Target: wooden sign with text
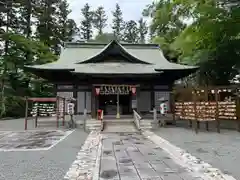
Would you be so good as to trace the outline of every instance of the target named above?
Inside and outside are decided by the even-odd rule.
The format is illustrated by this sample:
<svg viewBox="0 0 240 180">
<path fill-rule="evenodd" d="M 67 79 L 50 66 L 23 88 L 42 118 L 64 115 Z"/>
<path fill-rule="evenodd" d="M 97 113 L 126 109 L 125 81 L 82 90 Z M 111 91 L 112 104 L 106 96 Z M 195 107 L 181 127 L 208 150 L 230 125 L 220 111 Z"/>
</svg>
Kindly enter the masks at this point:
<svg viewBox="0 0 240 180">
<path fill-rule="evenodd" d="M 132 87 L 133 87 L 135 86 L 125 85 L 103 85 L 105 86 L 100 86 L 100 90 L 99 94 L 102 95 L 110 95 L 115 94 L 126 95 L 132 92 Z"/>
</svg>

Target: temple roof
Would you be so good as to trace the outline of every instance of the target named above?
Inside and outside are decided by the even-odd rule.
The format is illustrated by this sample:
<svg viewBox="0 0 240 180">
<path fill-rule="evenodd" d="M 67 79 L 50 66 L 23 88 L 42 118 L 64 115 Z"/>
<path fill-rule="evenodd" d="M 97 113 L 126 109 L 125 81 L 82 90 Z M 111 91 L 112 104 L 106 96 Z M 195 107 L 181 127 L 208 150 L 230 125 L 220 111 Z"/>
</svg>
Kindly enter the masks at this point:
<svg viewBox="0 0 240 180">
<path fill-rule="evenodd" d="M 158 71 L 169 70 L 190 70 L 197 69 L 197 66 L 192 66 L 182 65 L 174 63 L 170 63 L 164 56 L 158 45 L 154 44 L 121 44 L 114 40 L 108 44 L 96 43 L 66 43 L 60 55 L 59 59 L 55 62 L 45 64 L 41 65 L 30 66 L 26 66 L 27 69 L 35 70 L 65 70 L 73 72 L 71 73 L 96 74 L 135 74 L 150 74 L 161 73 Z"/>
</svg>

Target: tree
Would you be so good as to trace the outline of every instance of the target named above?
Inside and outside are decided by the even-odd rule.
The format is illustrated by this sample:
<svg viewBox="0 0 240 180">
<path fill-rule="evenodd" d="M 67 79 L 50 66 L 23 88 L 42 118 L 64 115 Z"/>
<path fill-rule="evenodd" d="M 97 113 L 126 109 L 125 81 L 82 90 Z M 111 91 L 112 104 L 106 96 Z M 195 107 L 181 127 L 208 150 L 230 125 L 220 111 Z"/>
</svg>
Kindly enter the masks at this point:
<svg viewBox="0 0 240 180">
<path fill-rule="evenodd" d="M 138 41 L 138 30 L 137 23 L 135 21 L 131 20 L 127 22 L 126 23 L 124 29 L 123 40 L 127 42 L 133 43 L 137 43 Z"/>
<path fill-rule="evenodd" d="M 146 23 L 147 22 L 142 19 L 144 18 L 142 18 L 138 21 L 139 27 L 138 26 L 139 35 L 140 43 L 145 43 L 145 39 L 148 32 L 148 28 Z"/>
<path fill-rule="evenodd" d="M 186 61 L 192 58 L 191 63 L 199 64 L 200 70 L 197 76 L 200 83 L 206 85 L 210 84 L 215 85 L 224 85 L 229 84 L 230 80 L 233 79 L 238 72 L 239 63 L 240 41 L 239 37 L 240 29 L 238 19 L 240 13 L 239 10 L 239 3 L 232 4 L 232 1 L 223 1 L 219 2 L 210 1 L 206 2 L 202 2 L 193 8 L 191 8 L 193 4 L 186 3 L 181 5 L 186 12 L 191 11 L 191 13 L 194 17 L 194 22 L 182 32 L 180 36 L 176 40 L 173 45 L 173 47 L 181 51 L 181 60 Z"/>
<path fill-rule="evenodd" d="M 42 80 L 24 71 L 24 65 L 41 64 L 55 60 L 55 56 L 50 51 L 49 47 L 40 42 L 37 38 L 40 38 L 40 36 L 33 36 L 32 29 L 32 25 L 36 24 L 38 29 L 40 23 L 38 18 L 43 17 L 42 8 L 38 6 L 43 2 L 31 0 L 19 1 L 20 0 L 4 1 L 2 0 L 0 4 L 1 11 L 0 12 L 0 17 L 2 17 L 0 21 L 0 70 L 0 83 L 1 87 L 0 100 L 0 117 L 7 116 L 23 115 L 24 111 L 22 108 L 24 106 L 19 102 L 22 102 L 21 97 L 27 96 L 31 96 L 34 91 L 34 85 L 38 85 L 42 86 L 43 82 Z M 37 94 L 42 95 L 47 94 L 42 91 L 38 91 Z M 40 31 L 37 31 L 36 35 L 40 35 Z M 55 15 L 53 10 L 50 15 Z M 54 43 L 49 45 L 53 47 Z M 44 83 L 49 87 L 48 83 Z M 36 17 L 35 22 L 33 17 Z M 51 6 L 52 8 L 57 6 Z M 45 40 L 43 37 L 47 36 L 41 36 Z"/>
<path fill-rule="evenodd" d="M 66 25 L 66 38 L 65 36 L 66 41 L 71 41 L 69 42 L 73 41 L 74 37 L 78 35 L 79 35 L 79 31 L 80 31 L 78 27 L 77 26 L 76 22 L 72 19 L 68 19 Z"/>
<path fill-rule="evenodd" d="M 153 21 L 151 25 L 151 29 L 154 35 L 170 50 L 174 50 L 178 57 L 178 61 L 185 63 L 196 65 L 199 65 L 200 69 L 195 77 L 198 83 L 204 85 L 224 85 L 229 84 L 229 81 L 238 73 L 239 65 L 239 54 L 240 50 L 239 43 L 239 35 L 240 31 L 238 19 L 240 13 L 239 8 L 240 3 L 235 1 L 226 1 L 228 0 L 216 1 L 212 0 L 208 1 L 203 1 L 199 0 L 195 1 L 177 1 L 165 2 L 159 2 L 159 4 L 153 8 Z M 191 20 L 191 22 L 188 26 L 184 25 L 183 19 Z M 168 12 L 175 13 L 169 17 Z M 174 19 L 169 22 L 169 18 Z"/>
<path fill-rule="evenodd" d="M 74 35 L 79 33 L 79 29 L 78 29 L 76 24 L 74 20 L 73 19 L 69 19 L 68 16 L 71 12 L 71 10 L 69 10 L 69 5 L 66 0 L 61 0 L 61 2 L 57 5 L 59 5 L 58 10 L 58 30 L 58 37 L 60 41 L 61 42 L 72 41 Z"/>
<path fill-rule="evenodd" d="M 115 37 L 113 33 L 104 33 L 100 35 L 98 35 L 96 36 L 94 41 L 97 42 L 105 43 L 109 43 L 110 41 L 115 40 Z"/>
<path fill-rule="evenodd" d="M 113 16 L 113 23 L 112 21 L 113 26 L 112 26 L 114 37 L 115 35 L 116 39 L 121 40 L 122 38 L 122 31 L 124 28 L 124 23 L 122 15 L 122 12 L 120 7 L 119 4 L 116 4 L 116 8 L 114 12 L 112 12 Z"/>
<path fill-rule="evenodd" d="M 178 2 L 177 0 L 173 1 L 166 1 L 160 0 L 162 1 L 154 2 L 146 7 L 148 8 L 145 8 L 142 15 L 151 17 L 152 20 L 150 24 L 150 31 L 151 41 L 155 43 L 158 43 L 163 51 L 164 54 L 167 59 L 172 62 L 178 62 L 179 57 L 180 55 L 179 51 L 174 48 L 171 47 L 171 45 L 182 31 L 186 28 L 186 24 L 183 20 L 184 18 L 188 18 L 188 16 L 183 13 L 182 12 L 181 3 L 175 3 Z"/>
<path fill-rule="evenodd" d="M 107 18 L 106 13 L 103 7 L 101 5 L 100 8 L 99 6 L 95 12 L 94 11 L 93 20 L 93 25 L 98 31 L 98 35 L 99 35 L 103 34 L 103 30 L 107 25 Z"/>
<path fill-rule="evenodd" d="M 84 7 L 85 8 L 82 8 L 81 12 L 83 16 L 83 20 L 81 22 L 81 28 L 80 26 L 81 33 L 84 39 L 89 40 L 91 39 L 93 33 L 92 28 L 93 16 L 93 12 L 90 11 L 90 7 L 88 3 L 86 3 Z"/>
<path fill-rule="evenodd" d="M 37 39 L 38 39 L 48 46 L 48 47 L 58 55 L 60 52 L 59 42 L 58 35 L 58 19 L 57 21 L 58 15 L 58 11 L 56 7 L 59 7 L 59 0 L 54 0 L 48 1 L 44 0 L 40 0 L 36 2 L 34 6 L 34 16 L 37 20 L 36 21 L 36 26 L 37 26 L 35 35 Z"/>
</svg>

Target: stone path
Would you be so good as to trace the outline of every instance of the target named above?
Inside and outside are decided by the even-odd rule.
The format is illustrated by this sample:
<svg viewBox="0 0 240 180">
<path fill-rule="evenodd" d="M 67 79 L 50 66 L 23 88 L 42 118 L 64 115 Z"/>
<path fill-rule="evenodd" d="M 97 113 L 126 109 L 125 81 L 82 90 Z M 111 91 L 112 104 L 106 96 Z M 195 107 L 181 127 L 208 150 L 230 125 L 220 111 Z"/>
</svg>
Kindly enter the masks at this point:
<svg viewBox="0 0 240 180">
<path fill-rule="evenodd" d="M 99 180 L 105 180 L 109 179 L 114 180 L 175 180 L 191 180 L 195 179 L 200 180 L 200 178 L 194 178 L 192 174 L 182 167 L 174 162 L 165 151 L 158 147 L 152 142 L 139 133 L 111 133 L 107 134 L 103 134 L 102 145 L 101 157 L 100 161 Z"/>
<path fill-rule="evenodd" d="M 72 166 L 65 176 L 64 179 L 75 180 L 237 180 L 234 178 L 224 173 L 198 158 L 193 156 L 186 151 L 175 146 L 154 133 L 149 131 L 137 132 L 102 133 L 93 131 L 89 135 Z"/>
</svg>

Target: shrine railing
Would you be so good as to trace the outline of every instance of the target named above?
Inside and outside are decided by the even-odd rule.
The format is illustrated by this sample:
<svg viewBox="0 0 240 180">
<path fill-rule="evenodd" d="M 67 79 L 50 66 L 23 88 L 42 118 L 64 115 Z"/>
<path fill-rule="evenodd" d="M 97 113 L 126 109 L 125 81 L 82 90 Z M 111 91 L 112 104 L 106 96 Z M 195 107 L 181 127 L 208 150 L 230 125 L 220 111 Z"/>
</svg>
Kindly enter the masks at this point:
<svg viewBox="0 0 240 180">
<path fill-rule="evenodd" d="M 141 130 L 140 121 L 142 118 L 135 110 L 133 110 L 134 118 L 134 122 L 138 130 Z"/>
</svg>

